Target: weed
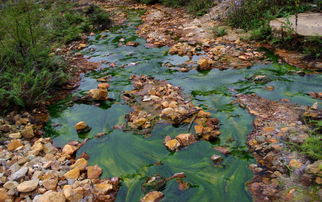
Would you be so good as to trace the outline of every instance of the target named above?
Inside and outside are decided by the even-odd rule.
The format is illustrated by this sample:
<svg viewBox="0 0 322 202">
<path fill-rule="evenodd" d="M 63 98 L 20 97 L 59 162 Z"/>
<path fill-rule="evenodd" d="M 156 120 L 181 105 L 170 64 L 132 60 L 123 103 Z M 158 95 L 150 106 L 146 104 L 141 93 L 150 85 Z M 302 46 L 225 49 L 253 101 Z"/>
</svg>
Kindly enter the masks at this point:
<svg viewBox="0 0 322 202">
<path fill-rule="evenodd" d="M 49 1 L 41 2 L 33 0 L 23 0 L 19 1 L 8 1 L 2 4 L 0 8 L 1 15 L 0 24 L 0 107 L 5 108 L 12 105 L 16 105 L 24 107 L 30 107 L 46 99 L 51 89 L 57 85 L 61 85 L 67 81 L 69 76 L 66 62 L 61 58 L 52 53 L 53 49 L 80 38 L 81 34 L 90 30 L 103 29 L 107 28 L 111 23 L 107 14 L 98 8 L 93 6 L 88 8 L 86 12 L 80 10 L 76 10 L 72 3 L 64 1 Z"/>
<path fill-rule="evenodd" d="M 227 34 L 227 31 L 225 27 L 223 26 L 216 26 L 214 27 L 213 27 L 212 31 L 215 37 L 221 37 Z"/>
</svg>

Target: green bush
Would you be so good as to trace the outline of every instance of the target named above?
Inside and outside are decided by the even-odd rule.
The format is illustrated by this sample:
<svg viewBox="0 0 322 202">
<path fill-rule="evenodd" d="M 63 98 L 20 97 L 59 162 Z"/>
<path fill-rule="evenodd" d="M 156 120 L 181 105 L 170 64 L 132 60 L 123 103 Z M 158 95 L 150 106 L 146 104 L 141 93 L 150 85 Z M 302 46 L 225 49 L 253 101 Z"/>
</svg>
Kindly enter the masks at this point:
<svg viewBox="0 0 322 202">
<path fill-rule="evenodd" d="M 79 39 L 82 33 L 98 29 L 105 29 L 109 27 L 111 23 L 106 13 L 97 7 L 91 6 L 85 11 L 73 9 L 75 6 L 68 1 L 47 1 L 43 2 L 34 0 L 22 0 L 18 1 L 10 1 L 3 3 L 0 9 L 1 14 L 0 25 L 0 108 L 16 105 L 24 107 L 30 107 L 46 99 L 53 87 L 66 83 L 69 77 L 66 62 L 60 57 L 52 54 L 53 48 L 61 46 L 66 43 Z"/>
<path fill-rule="evenodd" d="M 227 31 L 225 27 L 223 26 L 216 26 L 215 28 L 214 26 L 212 31 L 213 31 L 215 37 L 219 37 L 223 36 L 227 34 Z"/>
<path fill-rule="evenodd" d="M 235 27 L 242 28 L 248 30 L 256 28 L 265 25 L 268 21 L 273 19 L 277 17 L 282 17 L 304 11 L 310 8 L 310 5 L 304 3 L 315 1 L 313 0 L 239 0 L 234 2 L 236 3 L 232 3 L 230 11 L 228 15 L 228 20 L 227 18 L 229 24 Z"/>
<path fill-rule="evenodd" d="M 208 9 L 213 6 L 214 1 L 212 0 L 136 0 L 137 2 L 144 3 L 148 4 L 161 3 L 167 6 L 174 7 L 186 7 L 189 12 L 195 15 L 202 15 L 208 12 Z"/>
<path fill-rule="evenodd" d="M 313 159 L 317 160 L 321 160 L 322 158 L 322 152 L 321 147 L 322 149 L 322 143 L 321 138 L 322 140 L 322 135 L 315 135 L 306 139 L 304 143 L 300 146 L 300 151 L 308 156 Z"/>
<path fill-rule="evenodd" d="M 198 1 L 191 0 L 187 6 L 188 11 L 193 14 L 200 16 L 205 14 L 209 11 L 207 10 L 212 7 L 214 3 L 214 1 L 212 0 L 196 0 Z"/>
</svg>

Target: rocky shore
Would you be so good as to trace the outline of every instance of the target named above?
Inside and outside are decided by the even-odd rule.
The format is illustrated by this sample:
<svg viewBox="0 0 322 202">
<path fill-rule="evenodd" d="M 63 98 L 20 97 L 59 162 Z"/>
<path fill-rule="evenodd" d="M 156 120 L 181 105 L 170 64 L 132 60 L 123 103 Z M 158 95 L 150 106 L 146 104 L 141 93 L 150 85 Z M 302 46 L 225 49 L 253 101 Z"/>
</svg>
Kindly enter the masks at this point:
<svg viewBox="0 0 322 202">
<path fill-rule="evenodd" d="M 316 106 L 308 107 L 303 107 L 292 104 L 272 101 L 262 98 L 256 95 L 238 95 L 237 100 L 240 105 L 248 110 L 250 114 L 254 115 L 255 119 L 253 123 L 254 129 L 248 137 L 248 145 L 250 150 L 258 163 L 250 165 L 250 169 L 254 172 L 255 176 L 252 181 L 248 183 L 248 187 L 253 197 L 254 201 L 315 201 L 322 197 L 321 186 L 321 177 L 322 173 L 321 169 L 322 161 L 312 159 L 300 152 L 290 148 L 291 143 L 302 144 L 310 135 L 311 127 L 303 119 L 308 118 L 318 120 L 322 120 L 322 112 Z"/>
<path fill-rule="evenodd" d="M 88 160 L 89 156 L 84 152 L 77 159 L 75 155 L 82 143 L 74 141 L 67 144 L 62 148 L 56 148 L 52 143 L 50 138 L 39 137 L 43 134 L 41 129 L 34 125 L 29 113 L 25 113 L 21 115 L 13 113 L 0 121 L 0 131 L 2 139 L 0 149 L 0 159 L 1 163 L 0 167 L 1 175 L 0 201 L 32 201 L 36 202 L 47 201 L 78 201 L 82 200 L 91 201 L 114 201 L 119 185 L 120 181 L 117 177 L 109 179 L 100 179 L 103 170 L 97 165 L 89 165 Z"/>
</svg>

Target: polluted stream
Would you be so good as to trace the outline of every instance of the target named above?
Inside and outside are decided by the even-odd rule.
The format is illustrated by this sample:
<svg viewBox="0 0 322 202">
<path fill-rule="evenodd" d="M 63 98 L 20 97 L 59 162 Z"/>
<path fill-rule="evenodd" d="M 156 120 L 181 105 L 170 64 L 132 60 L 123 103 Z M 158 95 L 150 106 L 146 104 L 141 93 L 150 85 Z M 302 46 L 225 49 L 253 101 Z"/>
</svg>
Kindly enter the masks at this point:
<svg viewBox="0 0 322 202">
<path fill-rule="evenodd" d="M 142 184 L 150 177 L 158 174 L 166 178 L 183 171 L 186 176 L 180 183 L 175 179 L 169 181 L 159 189 L 165 196 L 162 201 L 251 201 L 251 197 L 246 188 L 246 183 L 254 176 L 248 168 L 248 165 L 256 162 L 248 151 L 246 144 L 247 136 L 252 130 L 253 117 L 238 105 L 234 103 L 234 95 L 238 93 L 254 93 L 271 100 L 289 99 L 293 104 L 310 105 L 317 101 L 307 95 L 308 92 L 317 91 L 322 88 L 322 75 L 308 74 L 302 76 L 295 74 L 299 70 L 288 65 L 275 63 L 267 64 L 259 64 L 247 69 L 230 69 L 223 71 L 215 69 L 204 72 L 199 72 L 195 70 L 184 72 L 168 69 L 164 64 L 168 63 L 179 66 L 190 58 L 167 54 L 168 48 L 148 48 L 144 39 L 136 36 L 136 28 L 140 23 L 140 17 L 141 11 L 131 11 L 127 23 L 112 28 L 108 31 L 89 37 L 89 46 L 81 52 L 92 62 L 101 62 L 101 67 L 97 70 L 84 75 L 78 88 L 73 92 L 73 96 L 86 94 L 88 90 L 96 88 L 98 83 L 97 79 L 106 76 L 113 76 L 108 82 L 110 86 L 107 94 L 113 101 L 106 101 L 99 106 L 93 105 L 71 103 L 69 98 L 51 106 L 49 110 L 51 118 L 46 127 L 47 132 L 54 140 L 55 146 L 62 146 L 73 140 L 83 141 L 86 137 L 90 139 L 78 151 L 77 156 L 85 152 L 90 156 L 89 163 L 93 165 L 98 164 L 103 170 L 102 178 L 117 176 L 121 177 L 122 183 L 117 196 L 117 201 L 137 201 L 144 196 L 147 190 L 142 189 Z M 213 142 L 199 141 L 176 152 L 169 152 L 163 143 L 166 136 L 174 137 L 182 133 L 194 133 L 193 129 L 189 130 L 191 124 L 183 124 L 178 126 L 162 123 L 154 126 L 150 135 L 141 135 L 131 131 L 124 131 L 113 126 L 126 124 L 125 115 L 132 111 L 131 107 L 122 99 L 122 92 L 134 89 L 130 80 L 131 75 L 148 75 L 160 80 L 165 80 L 172 85 L 180 87 L 185 95 L 189 97 L 194 105 L 201 108 L 220 120 L 220 135 L 218 140 Z M 89 133 L 78 135 L 74 128 L 75 123 L 85 121 L 92 129 Z M 224 155 L 213 149 L 214 145 L 230 148 L 231 154 Z M 217 165 L 209 158 L 214 154 L 220 155 L 223 159 L 221 165 Z M 137 47 L 123 46 L 119 45 L 120 40 L 124 42 L 133 41 L 140 43 Z M 95 137 L 96 133 L 107 133 L 102 137 Z M 184 182 L 186 189 L 180 189 L 179 184 Z M 265 86 L 274 86 L 274 90 L 268 90 Z M 114 67 L 101 61 L 115 63 Z M 193 60 L 198 60 L 198 56 L 194 56 Z M 255 78 L 266 78 L 261 80 Z"/>
</svg>

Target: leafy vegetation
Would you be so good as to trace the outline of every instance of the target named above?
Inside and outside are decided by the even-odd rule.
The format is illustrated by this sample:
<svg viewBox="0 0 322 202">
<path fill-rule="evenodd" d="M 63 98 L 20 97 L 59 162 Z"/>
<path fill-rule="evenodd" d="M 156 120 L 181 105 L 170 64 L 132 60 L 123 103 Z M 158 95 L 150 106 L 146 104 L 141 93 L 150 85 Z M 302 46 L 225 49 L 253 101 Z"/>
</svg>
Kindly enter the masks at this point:
<svg viewBox="0 0 322 202">
<path fill-rule="evenodd" d="M 245 29 L 250 31 L 250 40 L 266 40 L 271 43 L 286 48 L 301 51 L 312 57 L 317 58 L 321 58 L 320 48 L 318 47 L 321 42 L 321 37 L 310 38 L 302 37 L 293 34 L 292 30 L 280 36 L 273 35 L 269 26 L 269 22 L 274 19 L 280 17 L 285 17 L 294 14 L 300 13 L 309 10 L 314 10 L 321 11 L 321 1 L 311 0 L 273 0 L 269 1 L 265 0 L 245 0 L 241 1 L 236 1 L 232 6 L 232 8 L 228 15 L 227 22 L 233 27 Z M 311 3 L 316 3 L 317 7 L 313 7 Z"/>
<path fill-rule="evenodd" d="M 84 10 L 75 10 L 73 4 L 68 1 L 48 1 L 42 2 L 31 0 L 22 0 L 20 1 L 9 1 L 3 4 L 0 8 L 1 15 L 0 24 L 0 107 L 6 107 L 10 105 L 16 105 L 24 107 L 29 107 L 42 101 L 47 98 L 50 89 L 55 86 L 64 84 L 68 79 L 68 71 L 66 63 L 63 58 L 52 53 L 54 48 L 73 41 L 79 39 L 82 33 L 97 29 L 105 29 L 111 23 L 106 13 L 94 6 L 89 7 Z"/>
<path fill-rule="evenodd" d="M 161 3 L 167 6 L 176 7 L 185 7 L 191 13 L 195 15 L 202 15 L 206 13 L 207 13 L 208 9 L 213 6 L 214 1 L 212 0 L 136 0 L 137 2 L 149 4 L 157 3 Z"/>
<path fill-rule="evenodd" d="M 223 26 L 217 26 L 212 28 L 214 29 L 212 30 L 215 36 L 215 37 L 219 37 L 223 36 L 227 34 L 227 31 L 225 27 Z"/>
<path fill-rule="evenodd" d="M 309 125 L 311 129 L 308 134 L 309 136 L 302 144 L 292 143 L 288 142 L 288 144 L 292 150 L 296 150 L 302 153 L 315 160 L 321 160 L 322 158 L 322 149 L 321 151 L 322 145 L 322 120 L 316 120 L 306 117 L 304 117 L 304 122 L 308 125 Z"/>
</svg>

